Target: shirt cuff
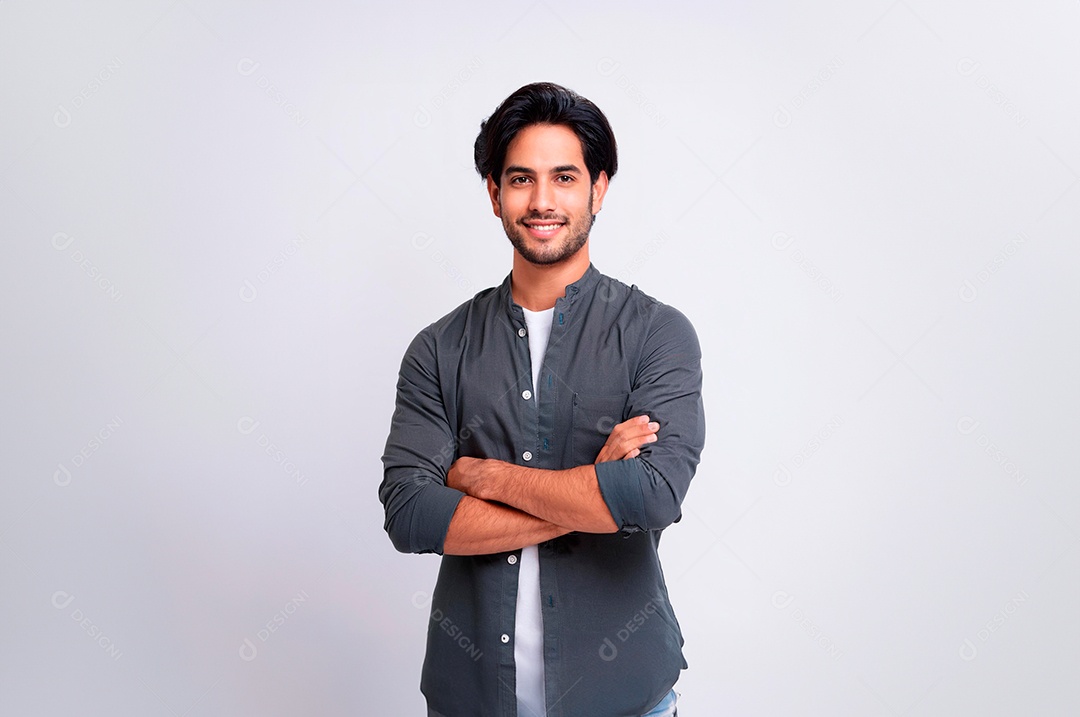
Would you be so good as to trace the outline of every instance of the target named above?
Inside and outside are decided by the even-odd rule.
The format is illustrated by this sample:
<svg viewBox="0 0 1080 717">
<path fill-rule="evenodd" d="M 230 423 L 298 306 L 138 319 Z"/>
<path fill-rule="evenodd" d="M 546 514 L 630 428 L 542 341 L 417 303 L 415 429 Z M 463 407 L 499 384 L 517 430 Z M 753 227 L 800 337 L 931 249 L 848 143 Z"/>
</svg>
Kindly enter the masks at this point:
<svg viewBox="0 0 1080 717">
<path fill-rule="evenodd" d="M 598 463 L 594 466 L 599 488 L 615 523 L 625 535 L 647 530 L 647 522 L 642 484 L 645 479 L 645 467 L 639 458 Z"/>
<path fill-rule="evenodd" d="M 440 484 L 432 483 L 422 489 L 422 495 L 417 495 L 414 503 L 416 507 L 410 518 L 410 523 L 408 531 L 410 546 L 409 552 L 443 554 L 445 538 L 458 504 L 465 494 L 460 491 Z"/>
</svg>

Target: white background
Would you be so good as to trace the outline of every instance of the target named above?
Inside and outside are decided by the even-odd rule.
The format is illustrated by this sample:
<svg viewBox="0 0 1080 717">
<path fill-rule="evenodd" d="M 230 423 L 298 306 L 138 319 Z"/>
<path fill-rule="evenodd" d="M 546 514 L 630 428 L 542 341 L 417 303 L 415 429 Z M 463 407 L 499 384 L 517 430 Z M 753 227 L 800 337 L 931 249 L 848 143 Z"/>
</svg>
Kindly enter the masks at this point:
<svg viewBox="0 0 1080 717">
<path fill-rule="evenodd" d="M 697 326 L 704 352 L 708 444 L 680 523 L 666 531 L 661 549 L 673 601 L 687 640 L 680 715 L 1076 715 L 1080 514 L 1075 463 L 1080 172 L 1080 3 L 711 3 L 400 3 L 0 2 L 0 225 L 3 253 L 0 551 L 0 711 L 5 715 L 423 715 L 419 676 L 436 557 L 396 554 L 385 534 L 377 491 L 399 360 L 414 333 L 510 271 L 510 248 L 471 165 L 478 123 L 513 89 L 537 79 L 560 82 L 595 100 L 619 137 L 621 166 L 590 242 L 595 266 L 682 310 Z"/>
</svg>

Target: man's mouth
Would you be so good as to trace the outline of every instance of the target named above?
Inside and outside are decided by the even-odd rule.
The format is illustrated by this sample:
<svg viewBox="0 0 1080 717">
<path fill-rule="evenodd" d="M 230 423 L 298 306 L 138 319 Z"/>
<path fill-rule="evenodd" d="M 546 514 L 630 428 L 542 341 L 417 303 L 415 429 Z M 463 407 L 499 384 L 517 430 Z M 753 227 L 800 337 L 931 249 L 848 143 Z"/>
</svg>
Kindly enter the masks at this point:
<svg viewBox="0 0 1080 717">
<path fill-rule="evenodd" d="M 532 235 L 538 238 L 549 238 L 555 235 L 565 224 L 561 222 L 526 222 L 525 224 Z"/>
</svg>

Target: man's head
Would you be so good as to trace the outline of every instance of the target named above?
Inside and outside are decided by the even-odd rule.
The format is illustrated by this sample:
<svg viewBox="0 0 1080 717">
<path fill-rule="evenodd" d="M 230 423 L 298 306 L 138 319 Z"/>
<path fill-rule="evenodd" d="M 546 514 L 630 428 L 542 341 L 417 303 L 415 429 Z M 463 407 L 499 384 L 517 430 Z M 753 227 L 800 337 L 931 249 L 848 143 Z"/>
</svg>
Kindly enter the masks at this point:
<svg viewBox="0 0 1080 717">
<path fill-rule="evenodd" d="M 532 264 L 547 265 L 560 263 L 577 253 L 586 243 L 596 212 L 600 211 L 608 182 L 617 170 L 617 145 L 607 118 L 592 102 L 565 88 L 551 83 L 536 83 L 522 87 L 505 100 L 484 123 L 473 147 L 477 172 L 486 179 L 494 213 L 501 218 L 508 237 L 519 254 Z"/>
<path fill-rule="evenodd" d="M 534 83 L 522 87 L 510 95 L 480 126 L 480 131 L 474 144 L 474 159 L 477 172 L 485 179 L 490 176 L 499 185 L 504 167 L 507 148 L 517 133 L 527 126 L 534 124 L 562 125 L 571 129 L 581 142 L 583 156 L 589 172 L 591 182 L 595 183 L 601 172 L 605 172 L 609 181 L 617 172 L 617 146 L 614 134 L 606 117 L 598 107 L 589 100 L 566 88 L 552 83 Z"/>
</svg>

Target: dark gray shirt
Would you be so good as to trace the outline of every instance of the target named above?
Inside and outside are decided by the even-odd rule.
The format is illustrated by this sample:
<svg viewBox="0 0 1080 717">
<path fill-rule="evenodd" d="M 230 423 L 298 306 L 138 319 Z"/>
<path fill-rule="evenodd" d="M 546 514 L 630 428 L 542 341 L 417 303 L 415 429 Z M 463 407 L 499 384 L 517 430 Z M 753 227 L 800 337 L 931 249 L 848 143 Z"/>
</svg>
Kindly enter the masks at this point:
<svg viewBox="0 0 1080 717">
<path fill-rule="evenodd" d="M 593 463 L 615 424 L 644 413 L 659 423 L 658 440 L 642 448 L 639 457 L 595 465 L 600 491 L 620 531 L 612 534 L 571 533 L 538 545 L 548 717 L 643 715 L 667 693 L 685 666 L 682 635 L 669 601 L 657 551 L 662 530 L 681 517 L 681 504 L 697 466 L 705 438 L 700 347 L 692 324 L 678 311 L 590 267 L 556 302 L 548 345 L 540 373 L 539 400 L 534 399 L 528 337 L 523 311 L 512 299 L 509 275 L 500 286 L 483 291 L 416 335 L 402 361 L 391 428 L 383 458 L 384 479 L 378 492 L 386 513 L 385 527 L 396 549 L 407 553 L 441 553 L 448 527 L 462 493 L 446 486 L 447 469 L 460 456 L 497 459 L 527 467 L 558 470 Z M 450 717 L 509 717 L 516 714 L 513 636 L 520 550 L 480 556 L 444 556 L 432 599 L 421 685 L 432 714 Z"/>
</svg>

